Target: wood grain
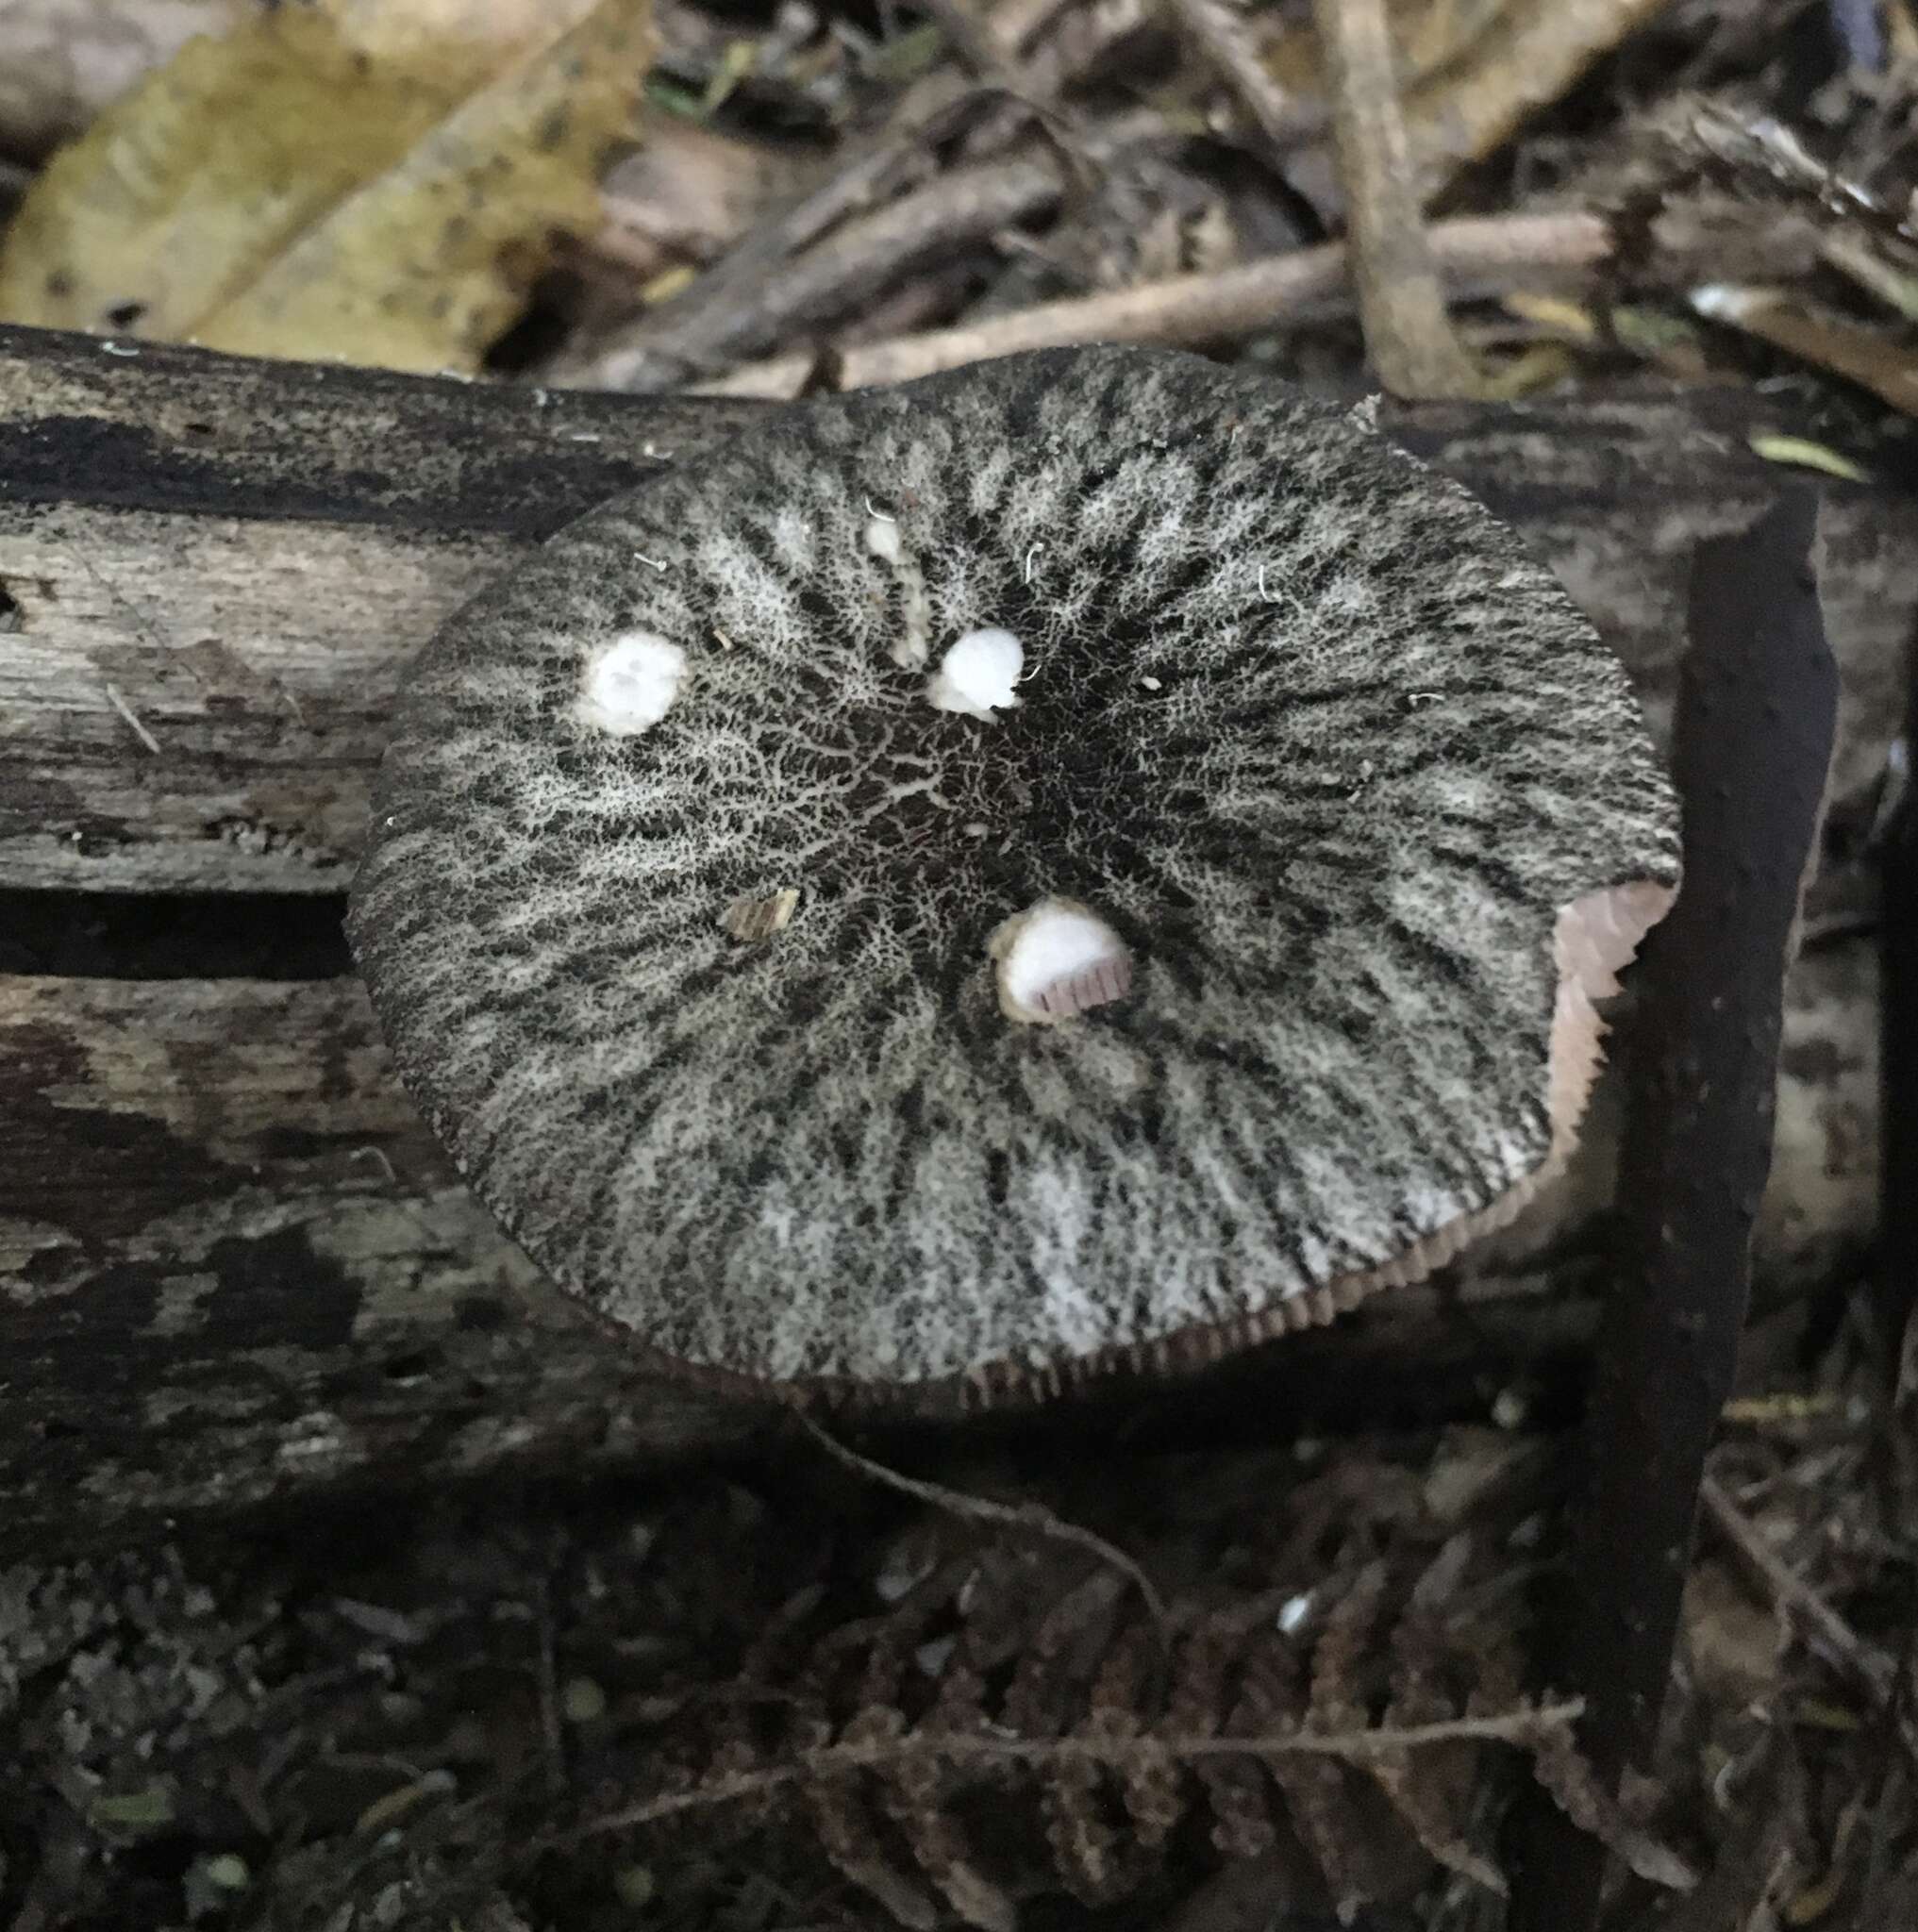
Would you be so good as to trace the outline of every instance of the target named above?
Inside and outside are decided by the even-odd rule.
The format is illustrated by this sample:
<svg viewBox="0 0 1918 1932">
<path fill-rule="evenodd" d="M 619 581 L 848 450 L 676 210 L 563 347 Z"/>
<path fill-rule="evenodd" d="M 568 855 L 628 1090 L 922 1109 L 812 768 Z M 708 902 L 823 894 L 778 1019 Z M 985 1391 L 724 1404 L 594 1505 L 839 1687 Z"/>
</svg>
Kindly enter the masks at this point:
<svg viewBox="0 0 1918 1932">
<path fill-rule="evenodd" d="M 148 345 L 114 358 L 94 339 L 0 327 L 0 583 L 13 608 L 0 656 L 0 887 L 339 892 L 356 854 L 389 702 L 409 658 L 444 616 L 569 517 L 754 418 L 758 404 L 592 395 L 241 360 Z M 1385 407 L 1384 429 L 1470 488 L 1523 531 L 1626 662 L 1661 736 L 1668 727 L 1689 555 L 1697 541 L 1743 527 L 1768 501 L 1778 473 L 1749 451 L 1748 434 L 1783 419 L 1753 393 L 1672 391 L 1612 401 Z M 1918 506 L 1891 492 L 1837 486 L 1825 507 L 1826 625 L 1843 676 L 1839 802 L 1861 797 L 1881 769 L 1897 715 L 1901 648 L 1918 607 Z"/>
<path fill-rule="evenodd" d="M 0 576 L 9 629 L 0 641 L 0 885 L 143 891 L 342 891 L 361 830 L 389 703 L 409 658 L 443 617 L 540 540 L 592 505 L 761 411 L 753 404 L 625 399 L 227 358 L 147 344 L 115 357 L 96 339 L 0 326 Z"/>
<path fill-rule="evenodd" d="M 622 1468 L 740 1445 L 764 1419 L 648 1374 L 607 1346 L 470 1199 L 394 1081 L 358 981 L 115 980 L 0 975 L 0 1547 L 71 1530 L 94 1534 L 160 1514 L 298 1496 L 350 1479 L 410 1486 L 467 1479 L 502 1468 Z M 1511 1231 L 1476 1252 L 1448 1282 L 1387 1297 L 1338 1329 L 1285 1340 L 1221 1377 L 1203 1403 L 1115 1384 L 1061 1427 L 1191 1444 L 1204 1429 L 1257 1440 L 1314 1424 L 1479 1414 L 1502 1389 L 1543 1389 L 1571 1370 L 1593 1328 L 1602 1285 L 1616 1094 L 1602 1087 L 1585 1155 Z M 1758 1266 L 1773 1296 L 1789 1296 L 1859 1254 L 1876 1176 L 1874 950 L 1860 940 L 1820 949 L 1798 962 L 1787 1012 L 1778 1152 L 1761 1225 Z"/>
</svg>

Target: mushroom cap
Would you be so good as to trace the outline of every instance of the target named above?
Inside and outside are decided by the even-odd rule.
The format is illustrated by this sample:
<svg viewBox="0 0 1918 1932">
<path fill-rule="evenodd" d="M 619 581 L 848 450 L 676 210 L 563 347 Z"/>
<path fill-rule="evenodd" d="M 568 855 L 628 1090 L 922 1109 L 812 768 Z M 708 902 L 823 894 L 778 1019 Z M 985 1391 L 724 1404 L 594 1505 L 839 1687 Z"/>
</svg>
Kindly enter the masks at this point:
<svg viewBox="0 0 1918 1932">
<path fill-rule="evenodd" d="M 796 405 L 583 517 L 475 598 L 428 643 L 401 696 L 348 927 L 401 1076 L 479 1197 L 554 1279 L 649 1351 L 714 1377 L 806 1391 L 1010 1392 L 1120 1363 L 1190 1359 L 1329 1316 L 1374 1288 L 1415 1278 L 1509 1213 L 1570 1144 L 1599 1053 L 1591 999 L 1668 903 L 1679 874 L 1676 803 L 1621 667 L 1549 573 L 1475 500 L 1327 404 L 1184 353 L 1103 348 L 1021 355 L 894 389 Z M 1088 911 L 1130 956 L 1057 1024 L 1021 1024 L 1001 1000 L 992 948 L 1009 919 L 1055 900 Z M 1018 641 L 1016 701 L 958 711 L 935 701 L 942 649 L 982 631 Z M 630 687 L 640 713 L 608 723 L 604 703 Z"/>
</svg>

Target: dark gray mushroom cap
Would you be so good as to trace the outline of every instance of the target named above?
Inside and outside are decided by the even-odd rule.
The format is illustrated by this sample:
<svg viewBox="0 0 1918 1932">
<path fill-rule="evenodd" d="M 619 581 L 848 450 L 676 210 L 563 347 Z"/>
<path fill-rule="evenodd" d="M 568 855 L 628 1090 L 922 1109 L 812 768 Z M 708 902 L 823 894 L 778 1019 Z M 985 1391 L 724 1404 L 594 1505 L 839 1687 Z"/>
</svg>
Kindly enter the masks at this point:
<svg viewBox="0 0 1918 1932">
<path fill-rule="evenodd" d="M 1598 1051 L 1593 996 L 1667 904 L 1678 873 L 1675 802 L 1621 669 L 1553 578 L 1476 502 L 1326 405 L 1183 354 L 1096 349 L 1017 357 L 898 389 L 797 406 L 582 519 L 475 598 L 428 644 L 401 699 L 349 928 L 402 1076 L 479 1196 L 552 1277 L 650 1349 L 708 1373 L 807 1388 L 1010 1387 L 1121 1362 L 1188 1357 L 1327 1316 L 1374 1287 L 1414 1278 L 1506 1214 L 1571 1142 Z"/>
</svg>

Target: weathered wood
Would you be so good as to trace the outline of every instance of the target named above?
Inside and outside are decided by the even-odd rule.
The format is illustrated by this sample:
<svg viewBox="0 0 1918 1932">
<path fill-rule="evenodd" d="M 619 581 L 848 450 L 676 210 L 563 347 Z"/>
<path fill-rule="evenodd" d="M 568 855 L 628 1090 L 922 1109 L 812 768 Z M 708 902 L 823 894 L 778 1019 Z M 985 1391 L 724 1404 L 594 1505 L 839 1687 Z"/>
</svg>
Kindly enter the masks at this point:
<svg viewBox="0 0 1918 1932">
<path fill-rule="evenodd" d="M 151 346 L 115 357 L 92 338 L 0 328 L 0 582 L 13 608 L 0 657 L 0 885 L 172 891 L 342 891 L 356 849 L 389 700 L 409 658 L 442 617 L 531 544 L 600 498 L 749 419 L 759 405 L 589 395 L 246 361 Z M 1670 391 L 1614 401 L 1547 399 L 1513 406 L 1386 406 L 1382 425 L 1516 523 L 1624 657 L 1661 733 L 1670 715 L 1687 558 L 1699 539 L 1743 527 L 1769 501 L 1779 473 L 1749 451 L 1749 432 L 1784 422 L 1779 407 L 1749 392 Z M 1918 606 L 1918 505 L 1880 491 L 1837 487 L 1826 508 L 1826 624 L 1843 675 L 1839 800 L 1861 798 L 1881 768 L 1897 713 L 1899 652 Z"/>
<path fill-rule="evenodd" d="M 212 920 L 204 968 L 168 949 L 172 981 L 0 977 L 0 1541 L 65 1529 L 96 1536 L 152 1514 L 300 1494 L 342 1478 L 431 1482 L 513 1465 L 603 1466 L 742 1441 L 756 1423 L 613 1359 L 459 1189 L 396 1089 L 356 983 L 219 978 Z M 126 358 L 90 340 L 0 329 L 0 874 L 16 913 L 42 888 L 235 894 L 343 891 L 391 694 L 408 658 L 443 614 L 559 523 L 751 414 L 738 406 L 582 396 L 249 362 L 147 346 Z M 1618 403 L 1386 408 L 1385 425 L 1521 524 L 1627 658 L 1659 731 L 1669 716 L 1691 544 L 1748 519 L 1777 480 L 1744 446 L 1757 405 L 1745 396 L 1661 394 Z M 1439 1412 L 1576 1360 L 1594 1318 L 1609 1158 L 1601 1096 L 1590 1157 L 1459 1281 L 1381 1299 L 1356 1323 L 1277 1345 L 1232 1402 L 1178 1404 L 1175 1440 L 1224 1424 L 1272 1430 L 1360 1399 L 1372 1416 Z M 1786 1291 L 1858 1253 L 1876 1179 L 1875 978 L 1869 942 L 1840 939 L 1800 961 L 1788 1013 L 1777 1160 L 1760 1235 L 1760 1277 Z M 1840 786 L 1854 802 L 1867 795 L 1896 716 L 1901 638 L 1918 600 L 1918 508 L 1873 491 L 1837 489 L 1826 511 L 1826 619 L 1844 675 Z M 1152 1434 L 1149 1391 L 1102 1397 L 1097 1427 Z"/>
<path fill-rule="evenodd" d="M 459 1184 L 389 1074 L 370 1009 L 356 982 L 125 982 L 0 978 L 0 1546 L 78 1515 L 105 1524 L 160 1511 L 267 1499 L 348 1476 L 434 1481 L 524 1457 L 586 1467 L 737 1443 L 755 1424 L 749 1409 L 701 1399 L 618 1359 L 550 1291 Z"/>
<path fill-rule="evenodd" d="M 89 336 L 0 327 L 0 885 L 132 890 L 342 891 L 364 821 L 369 778 L 384 743 L 386 709 L 407 659 L 442 617 L 555 527 L 760 409 L 761 405 L 615 398 L 238 358 L 144 344 L 125 356 Z"/>
<path fill-rule="evenodd" d="M 460 1188 L 391 1074 L 358 982 L 133 981 L 17 976 L 0 981 L 0 1545 L 58 1528 L 305 1492 L 348 1476 L 432 1483 L 510 1464 L 600 1468 L 740 1443 L 757 1419 L 636 1370 L 574 1313 Z M 1601 1088 L 1587 1156 L 1514 1230 L 1477 1254 L 1453 1283 L 1385 1297 L 1336 1330 L 1276 1343 L 1254 1381 L 1242 1371 L 1224 1378 L 1238 1399 L 1186 1407 L 1175 1437 L 1203 1426 L 1258 1433 L 1361 1411 L 1376 1420 L 1481 1409 L 1503 1388 L 1554 1375 L 1591 1335 L 1603 1276 L 1602 1208 L 1610 1186 L 1612 1096 Z M 1874 953 L 1864 940 L 1821 948 L 1799 962 L 1787 1015 L 1778 1155 L 1760 1234 L 1760 1268 L 1783 1290 L 1856 1254 L 1875 1185 Z M 1138 1439 L 1154 1406 L 1136 1389 L 1097 1400 L 1097 1427 Z"/>
</svg>

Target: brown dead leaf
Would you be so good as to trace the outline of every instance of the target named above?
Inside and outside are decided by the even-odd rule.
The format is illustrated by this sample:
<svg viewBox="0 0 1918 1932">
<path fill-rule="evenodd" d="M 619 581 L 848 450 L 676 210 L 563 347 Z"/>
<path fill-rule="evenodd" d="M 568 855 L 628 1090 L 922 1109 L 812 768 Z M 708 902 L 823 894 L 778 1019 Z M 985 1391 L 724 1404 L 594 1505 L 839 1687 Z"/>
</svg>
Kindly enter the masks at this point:
<svg viewBox="0 0 1918 1932">
<path fill-rule="evenodd" d="M 304 9 L 280 8 L 219 39 L 198 39 L 133 90 L 49 167 L 25 200 L 0 253 L 0 315 L 15 321 L 180 340 L 243 353 L 344 359 L 416 370 L 470 369 L 512 319 L 559 232 L 591 230 L 599 216 L 594 176 L 606 149 L 626 134 L 651 50 L 648 0 L 332 0 Z"/>
<path fill-rule="evenodd" d="M 1735 1708 L 1774 1698 L 1780 1686 L 1786 1635 L 1776 1613 L 1755 1603 L 1721 1563 L 1706 1557 L 1695 1564 L 1684 1588 L 1681 1632 L 1695 1681 L 1703 1694 L 1716 1704 Z"/>
</svg>

